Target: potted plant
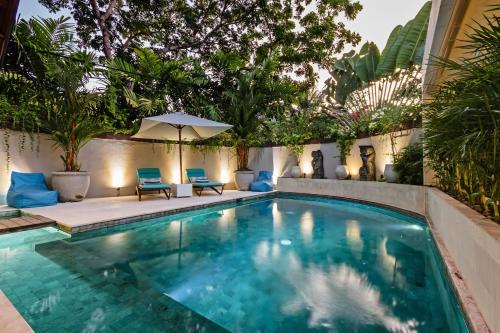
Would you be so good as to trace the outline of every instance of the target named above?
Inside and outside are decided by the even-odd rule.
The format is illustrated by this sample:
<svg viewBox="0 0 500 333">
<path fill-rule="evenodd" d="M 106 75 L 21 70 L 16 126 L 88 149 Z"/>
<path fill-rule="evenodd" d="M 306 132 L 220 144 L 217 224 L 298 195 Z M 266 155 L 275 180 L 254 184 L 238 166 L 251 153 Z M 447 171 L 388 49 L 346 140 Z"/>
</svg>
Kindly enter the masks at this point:
<svg viewBox="0 0 500 333">
<path fill-rule="evenodd" d="M 52 187 L 59 192 L 59 201 L 81 201 L 86 197 L 90 183 L 90 176 L 88 172 L 82 171 L 78 159 L 79 151 L 96 135 L 103 132 L 103 127 L 97 117 L 98 100 L 99 94 L 85 91 L 86 85 L 95 71 L 93 54 L 83 52 L 74 52 L 66 58 L 59 58 L 49 63 L 49 74 L 56 84 L 56 91 L 52 93 L 51 107 L 53 115 L 50 120 L 48 130 L 50 131 L 55 148 L 60 148 L 63 152 L 61 159 L 63 163 L 63 171 L 52 172 Z"/>
<path fill-rule="evenodd" d="M 249 147 L 259 145 L 269 139 L 269 132 L 264 121 L 277 115 L 288 106 L 295 95 L 295 87 L 290 81 L 280 77 L 277 73 L 278 69 L 277 62 L 273 53 L 259 62 L 245 66 L 241 59 L 235 59 L 235 56 L 220 53 L 216 56 L 226 59 L 219 59 L 219 63 L 226 63 L 228 68 L 224 70 L 227 76 L 224 80 L 225 84 L 222 102 L 220 106 L 224 113 L 224 121 L 234 126 L 230 132 L 237 159 L 237 169 L 235 173 L 235 182 L 238 190 L 249 190 L 249 184 L 254 180 L 254 172 L 248 168 L 248 161 Z"/>
<path fill-rule="evenodd" d="M 339 147 L 340 151 L 340 155 L 339 156 L 340 160 L 340 164 L 336 166 L 335 172 L 336 174 L 336 178 L 341 180 L 348 179 L 350 176 L 349 170 L 347 166 L 346 159 L 350 154 L 350 150 L 355 140 L 355 137 L 349 133 L 341 132 L 337 139 L 337 143 Z"/>
<path fill-rule="evenodd" d="M 289 145 L 288 148 L 296 163 L 291 169 L 291 173 L 290 173 L 293 178 L 300 178 L 302 175 L 302 171 L 300 165 L 300 160 L 302 155 L 304 151 L 304 146 L 302 145 Z"/>
<path fill-rule="evenodd" d="M 402 105 L 400 106 L 388 106 L 383 109 L 381 113 L 381 117 L 377 121 L 380 128 L 380 134 L 384 134 L 389 136 L 391 151 L 390 155 L 392 163 L 387 163 L 384 168 L 384 177 L 387 182 L 392 183 L 399 182 L 400 176 L 394 165 L 398 163 L 399 153 L 397 143 L 397 138 L 409 135 L 405 128 L 412 127 L 411 124 L 416 122 L 419 118 L 421 113 L 421 105 Z"/>
</svg>

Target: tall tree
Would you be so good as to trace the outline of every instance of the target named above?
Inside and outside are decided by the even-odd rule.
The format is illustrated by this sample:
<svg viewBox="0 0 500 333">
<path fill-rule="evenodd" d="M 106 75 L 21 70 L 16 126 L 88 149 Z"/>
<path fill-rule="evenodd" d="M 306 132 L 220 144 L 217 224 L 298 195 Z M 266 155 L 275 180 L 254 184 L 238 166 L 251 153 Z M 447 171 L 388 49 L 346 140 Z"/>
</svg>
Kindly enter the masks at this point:
<svg viewBox="0 0 500 333">
<path fill-rule="evenodd" d="M 347 0 L 301 0 L 289 1 L 211 0 L 177 1 L 169 0 L 155 1 L 133 0 L 38 0 L 53 13 L 65 8 L 70 10 L 77 24 L 77 30 L 83 45 L 101 51 L 108 60 L 117 55 L 130 53 L 133 48 L 146 42 L 162 56 L 168 58 L 179 58 L 185 55 L 207 60 L 214 51 L 235 51 L 241 54 L 257 53 L 265 56 L 272 50 L 283 48 L 280 61 L 286 63 L 299 74 L 312 76 L 311 63 L 326 67 L 332 63 L 334 54 L 341 52 L 346 44 L 356 44 L 360 39 L 359 35 L 347 29 L 343 23 L 336 20 L 339 15 L 343 15 L 348 19 L 354 19 L 362 7 L 357 1 Z"/>
</svg>

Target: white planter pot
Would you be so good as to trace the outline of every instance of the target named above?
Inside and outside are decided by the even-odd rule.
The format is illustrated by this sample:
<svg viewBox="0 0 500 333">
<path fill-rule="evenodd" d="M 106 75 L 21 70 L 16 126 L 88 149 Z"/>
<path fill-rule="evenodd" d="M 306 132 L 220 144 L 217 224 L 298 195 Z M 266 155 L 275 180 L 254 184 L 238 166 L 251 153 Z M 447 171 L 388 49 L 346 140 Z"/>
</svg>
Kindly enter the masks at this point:
<svg viewBox="0 0 500 333">
<path fill-rule="evenodd" d="M 337 165 L 335 170 L 336 176 L 337 179 L 344 180 L 349 176 L 349 171 L 347 167 L 347 165 Z"/>
<path fill-rule="evenodd" d="M 302 172 L 300 166 L 293 166 L 291 169 L 291 177 L 296 178 L 300 178 L 302 174 Z"/>
<path fill-rule="evenodd" d="M 88 192 L 90 184 L 90 176 L 88 172 L 52 172 L 52 185 L 53 189 L 57 191 L 61 202 L 71 201 L 75 202 L 78 201 L 82 201 L 86 196 Z"/>
<path fill-rule="evenodd" d="M 394 165 L 392 164 L 386 164 L 384 170 L 384 177 L 388 183 L 395 183 L 399 181 L 399 175 L 394 169 Z"/>
<path fill-rule="evenodd" d="M 250 183 L 254 181 L 254 172 L 252 171 L 235 171 L 235 181 L 237 189 L 241 191 L 245 191 L 249 190 L 249 187 Z"/>
</svg>

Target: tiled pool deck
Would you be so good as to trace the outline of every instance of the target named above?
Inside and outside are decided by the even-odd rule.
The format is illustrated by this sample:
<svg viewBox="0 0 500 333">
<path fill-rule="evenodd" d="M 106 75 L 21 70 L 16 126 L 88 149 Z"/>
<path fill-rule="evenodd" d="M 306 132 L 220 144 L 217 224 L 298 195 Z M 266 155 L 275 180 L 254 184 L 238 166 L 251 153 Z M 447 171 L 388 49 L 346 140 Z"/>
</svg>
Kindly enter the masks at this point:
<svg viewBox="0 0 500 333">
<path fill-rule="evenodd" d="M 158 217 L 183 211 L 211 206 L 236 200 L 243 200 L 268 195 L 268 193 L 229 190 L 224 191 L 223 195 L 207 192 L 199 196 L 166 199 L 163 195 L 144 195 L 141 202 L 134 196 L 99 198 L 88 198 L 81 202 L 71 203 L 63 203 L 52 206 L 36 208 L 22 209 L 23 214 L 40 215 L 57 223 L 59 228 L 69 233 L 74 233 L 113 226 Z"/>
</svg>

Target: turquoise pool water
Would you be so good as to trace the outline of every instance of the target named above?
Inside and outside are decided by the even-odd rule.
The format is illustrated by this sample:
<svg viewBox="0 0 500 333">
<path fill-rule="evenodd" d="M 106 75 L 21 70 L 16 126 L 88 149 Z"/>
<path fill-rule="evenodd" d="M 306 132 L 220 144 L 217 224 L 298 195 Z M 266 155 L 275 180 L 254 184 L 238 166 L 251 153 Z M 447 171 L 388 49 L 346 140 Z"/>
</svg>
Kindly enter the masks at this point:
<svg viewBox="0 0 500 333">
<path fill-rule="evenodd" d="M 0 236 L 0 288 L 37 332 L 247 332 L 467 332 L 462 313 L 449 287 L 429 231 L 420 219 L 377 207 L 329 199 L 288 196 L 247 203 L 222 206 L 146 221 L 109 230 L 87 233 L 72 238 L 52 227 Z"/>
</svg>

